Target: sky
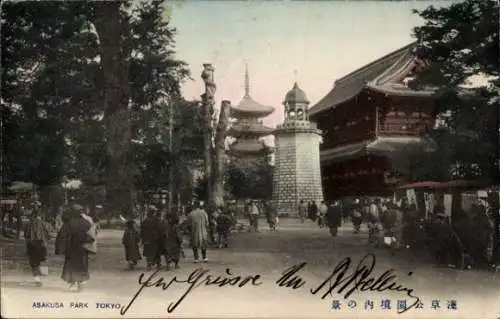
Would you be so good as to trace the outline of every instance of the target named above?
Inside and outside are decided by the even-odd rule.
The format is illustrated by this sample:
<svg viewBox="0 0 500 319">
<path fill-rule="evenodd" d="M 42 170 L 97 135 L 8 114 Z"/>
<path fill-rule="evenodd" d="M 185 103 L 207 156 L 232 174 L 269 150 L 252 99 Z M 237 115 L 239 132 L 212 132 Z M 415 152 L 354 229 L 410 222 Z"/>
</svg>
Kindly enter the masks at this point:
<svg viewBox="0 0 500 319">
<path fill-rule="evenodd" d="M 312 106 L 327 94 L 332 88 L 335 80 L 386 54 L 412 42 L 412 28 L 425 22 L 417 15 L 412 13 L 412 9 L 423 9 L 430 5 L 447 6 L 450 1 L 233 1 L 188 1 L 171 2 L 171 25 L 177 29 L 176 42 L 177 57 L 188 63 L 194 79 L 182 85 L 183 94 L 186 99 L 198 99 L 204 91 L 204 85 L 200 77 L 203 63 L 212 63 L 215 68 L 214 76 L 217 86 L 216 96 L 218 106 L 221 100 L 230 100 L 232 104 L 238 104 L 243 96 L 245 63 L 249 64 L 250 94 L 259 103 L 275 107 L 275 112 L 264 120 L 265 124 L 273 127 L 283 121 L 283 98 L 296 80 L 305 92 Z"/>
</svg>

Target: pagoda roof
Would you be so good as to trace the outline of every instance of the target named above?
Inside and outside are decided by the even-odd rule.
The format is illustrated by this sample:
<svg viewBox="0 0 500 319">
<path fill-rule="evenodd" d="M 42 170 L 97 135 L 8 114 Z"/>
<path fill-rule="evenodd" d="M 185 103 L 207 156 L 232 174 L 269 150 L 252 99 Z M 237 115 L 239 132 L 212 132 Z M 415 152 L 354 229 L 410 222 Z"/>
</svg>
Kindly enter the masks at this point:
<svg viewBox="0 0 500 319">
<path fill-rule="evenodd" d="M 236 118 L 239 117 L 249 117 L 247 116 L 263 117 L 267 116 L 274 112 L 274 108 L 270 106 L 266 106 L 259 103 L 254 100 L 249 94 L 245 94 L 245 95 L 242 99 L 239 104 L 235 106 L 231 106 L 231 116 Z"/>
<path fill-rule="evenodd" d="M 229 146 L 228 153 L 236 157 L 255 156 L 260 156 L 267 155 L 273 152 L 273 148 L 265 144 L 264 141 L 258 140 L 237 140 Z"/>
<path fill-rule="evenodd" d="M 241 135 L 250 135 L 263 136 L 270 135 L 274 130 L 274 129 L 266 126 L 259 122 L 250 123 L 244 122 L 237 122 L 231 126 L 228 131 L 228 136 L 237 137 Z"/>
<path fill-rule="evenodd" d="M 415 41 L 414 42 L 388 54 L 335 81 L 333 89 L 322 99 L 309 110 L 309 114 L 313 115 L 334 107 L 357 96 L 362 91 L 367 88 L 376 91 L 391 95 L 410 96 L 418 96 L 429 97 L 435 93 L 435 89 L 430 88 L 414 90 L 405 85 L 401 81 L 405 76 L 411 73 L 411 71 L 416 65 L 421 63 L 414 54 Z"/>
</svg>

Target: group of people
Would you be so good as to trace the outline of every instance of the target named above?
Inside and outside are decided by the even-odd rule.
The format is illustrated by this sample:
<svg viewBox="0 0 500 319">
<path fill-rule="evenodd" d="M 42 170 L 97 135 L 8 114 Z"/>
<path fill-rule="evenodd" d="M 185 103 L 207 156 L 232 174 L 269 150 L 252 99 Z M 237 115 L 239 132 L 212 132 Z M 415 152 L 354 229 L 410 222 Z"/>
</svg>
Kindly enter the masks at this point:
<svg viewBox="0 0 500 319">
<path fill-rule="evenodd" d="M 300 219 L 303 224 L 307 216 L 311 221 L 316 222 L 320 228 L 326 227 L 329 229 L 331 236 L 337 236 L 338 229 L 341 225 L 342 219 L 342 213 L 341 206 L 339 201 L 333 201 L 328 204 L 324 201 L 320 202 L 319 207 L 315 201 L 310 201 L 307 205 L 304 200 L 300 200 L 298 208 L 298 214 Z"/>
<path fill-rule="evenodd" d="M 145 257 L 148 271 L 154 267 L 158 269 L 162 267 L 162 259 L 164 259 L 167 271 L 172 265 L 178 269 L 180 259 L 184 256 L 183 245 L 186 239 L 189 243 L 193 253 L 195 263 L 202 262 L 207 262 L 207 248 L 211 242 L 215 242 L 219 248 L 227 248 L 229 244 L 229 234 L 234 222 L 234 218 L 228 210 L 218 206 L 210 215 L 205 209 L 203 202 L 197 202 L 192 209 L 188 209 L 188 214 L 182 219 L 175 213 L 165 213 L 162 220 L 161 212 L 154 207 L 151 207 L 147 217 L 142 223 L 140 227 L 137 227 L 135 220 L 127 220 L 122 240 L 125 250 L 125 258 L 129 265 L 129 269 L 134 269 L 140 260 Z M 141 255 L 140 245 L 144 247 Z"/>
<path fill-rule="evenodd" d="M 98 228 L 92 217 L 86 214 L 84 208 L 79 205 L 73 205 L 67 208 L 62 216 L 62 226 L 58 229 L 55 244 L 55 254 L 64 256 L 64 263 L 61 278 L 68 283 L 70 291 L 78 291 L 82 289 L 84 282 L 88 281 L 90 277 L 88 265 L 89 261 L 89 255 L 97 253 L 97 236 Z M 29 221 L 26 225 L 24 232 L 26 248 L 28 259 L 36 285 L 41 287 L 42 283 L 41 278 L 42 273 L 41 268 L 41 264 L 47 259 L 49 244 L 51 240 L 50 228 L 43 220 L 40 213 L 40 207 L 36 204 L 32 211 Z"/>
<path fill-rule="evenodd" d="M 250 227 L 248 231 L 259 232 L 259 217 L 262 211 L 264 212 L 267 222 L 271 231 L 276 231 L 278 224 L 279 220 L 276 207 L 273 203 L 269 201 L 265 201 L 261 203 L 255 200 L 251 200 L 245 204 L 245 215 L 247 216 Z"/>
<path fill-rule="evenodd" d="M 445 208 L 441 205 L 437 205 L 424 217 L 414 203 L 403 200 L 399 206 L 390 200 L 372 199 L 362 203 L 356 199 L 353 204 L 343 208 L 350 211 L 351 219 L 354 233 L 359 233 L 361 224 L 365 222 L 368 226 L 369 240 L 377 245 L 383 237 L 385 243 L 394 248 L 404 247 L 408 248 L 425 249 L 430 252 L 438 265 L 456 268 L 471 267 L 482 268 L 500 264 L 500 229 L 495 229 L 495 217 L 499 218 L 498 207 L 493 207 L 486 208 L 483 204 L 475 203 L 466 211 L 462 209 L 455 209 L 451 218 L 445 214 Z"/>
</svg>

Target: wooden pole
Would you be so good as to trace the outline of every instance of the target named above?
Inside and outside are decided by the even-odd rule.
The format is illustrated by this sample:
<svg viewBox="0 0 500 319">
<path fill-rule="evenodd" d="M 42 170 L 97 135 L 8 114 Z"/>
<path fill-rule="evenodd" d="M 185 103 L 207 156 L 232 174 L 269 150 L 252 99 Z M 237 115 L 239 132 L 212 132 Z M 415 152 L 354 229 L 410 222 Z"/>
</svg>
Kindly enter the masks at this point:
<svg viewBox="0 0 500 319">
<path fill-rule="evenodd" d="M 213 130 L 212 123 L 214 111 L 216 87 L 214 77 L 214 69 L 212 64 L 207 63 L 203 65 L 204 69 L 201 75 L 205 85 L 205 92 L 202 96 L 202 102 L 204 122 L 204 173 L 207 191 L 207 200 L 211 200 L 212 196 L 212 153 L 213 147 L 212 142 Z"/>
</svg>

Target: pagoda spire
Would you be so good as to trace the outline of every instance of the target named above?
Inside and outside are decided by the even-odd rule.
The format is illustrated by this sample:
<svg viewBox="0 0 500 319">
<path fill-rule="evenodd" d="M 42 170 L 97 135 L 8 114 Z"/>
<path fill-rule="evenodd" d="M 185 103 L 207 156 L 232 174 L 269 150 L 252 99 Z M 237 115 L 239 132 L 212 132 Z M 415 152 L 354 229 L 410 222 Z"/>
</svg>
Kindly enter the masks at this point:
<svg viewBox="0 0 500 319">
<path fill-rule="evenodd" d="M 249 63 L 245 63 L 245 96 L 249 96 L 250 86 L 249 81 L 248 64 Z"/>
</svg>

